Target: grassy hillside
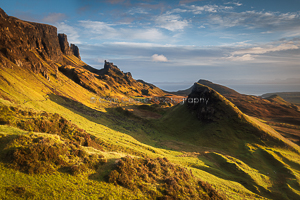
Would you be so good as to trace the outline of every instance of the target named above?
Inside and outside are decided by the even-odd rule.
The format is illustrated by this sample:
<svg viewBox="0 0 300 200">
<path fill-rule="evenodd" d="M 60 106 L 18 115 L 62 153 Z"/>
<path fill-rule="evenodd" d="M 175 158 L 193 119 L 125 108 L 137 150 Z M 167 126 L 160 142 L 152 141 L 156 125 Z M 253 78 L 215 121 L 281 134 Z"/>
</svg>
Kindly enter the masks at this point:
<svg viewBox="0 0 300 200">
<path fill-rule="evenodd" d="M 273 199 L 293 199 L 298 198 L 299 190 L 299 167 L 300 159 L 298 147 L 280 136 L 277 132 L 253 118 L 244 115 L 221 95 L 215 92 L 215 98 L 220 99 L 220 109 L 231 110 L 245 117 L 239 122 L 230 119 L 222 119 L 215 123 L 207 123 L 198 120 L 195 113 L 188 109 L 187 105 L 178 105 L 168 110 L 163 110 L 131 105 L 123 105 L 123 109 L 119 109 L 109 103 L 92 103 L 89 97 L 95 95 L 91 92 L 60 74 L 60 80 L 66 82 L 58 87 L 59 82 L 50 77 L 50 83 L 42 76 L 20 71 L 20 74 L 10 69 L 2 69 L 2 75 L 5 79 L 1 85 L 1 94 L 6 95 L 6 99 L 1 99 L 2 112 L 6 111 L 1 123 L 1 148 L 10 149 L 19 144 L 17 139 L 20 135 L 30 139 L 30 145 L 35 138 L 40 138 L 38 141 L 50 137 L 50 144 L 57 140 L 64 144 L 66 139 L 58 133 L 52 133 L 38 126 L 42 122 L 51 121 L 56 112 L 61 119 L 65 119 L 69 127 L 77 127 L 94 139 L 102 149 L 98 150 L 90 146 L 79 145 L 87 154 L 94 154 L 101 155 L 107 162 L 99 165 L 95 168 L 83 167 L 78 174 L 73 175 L 67 167 L 72 168 L 71 163 L 84 163 L 84 158 L 76 156 L 62 167 L 52 163 L 53 173 L 36 173 L 32 174 L 12 162 L 8 164 L 5 158 L 1 163 L 1 174 L 4 174 L 1 189 L 1 198 L 48 198 L 71 199 L 75 197 L 90 198 L 111 198 L 130 199 L 134 198 L 143 199 L 152 198 L 156 195 L 173 195 L 157 188 L 154 193 L 145 192 L 149 189 L 139 186 L 145 184 L 152 188 L 151 184 L 159 179 L 136 179 L 136 186 L 130 186 L 126 183 L 112 181 L 112 173 L 119 166 L 115 163 L 125 156 L 131 156 L 132 162 L 144 162 L 135 159 L 146 159 L 166 158 L 171 164 L 191 171 L 194 177 L 209 185 L 221 198 L 225 197 L 229 199 L 260 199 L 264 198 Z M 159 118 L 145 119 L 132 114 L 146 109 L 150 113 L 163 116 Z M 169 178 L 162 178 L 160 182 L 168 185 Z M 35 125 L 39 127 L 28 129 L 25 124 Z M 175 186 L 180 188 L 182 182 L 174 181 Z M 51 91 L 51 86 L 57 87 L 56 94 Z M 52 139 L 47 133 L 57 135 Z M 29 148 L 21 144 L 18 148 Z M 26 77 L 26 82 L 22 80 L 22 75 Z M 148 167 L 148 177 L 152 172 Z M 17 86 L 11 88 L 12 83 Z M 205 194 L 206 189 L 200 194 Z"/>
</svg>

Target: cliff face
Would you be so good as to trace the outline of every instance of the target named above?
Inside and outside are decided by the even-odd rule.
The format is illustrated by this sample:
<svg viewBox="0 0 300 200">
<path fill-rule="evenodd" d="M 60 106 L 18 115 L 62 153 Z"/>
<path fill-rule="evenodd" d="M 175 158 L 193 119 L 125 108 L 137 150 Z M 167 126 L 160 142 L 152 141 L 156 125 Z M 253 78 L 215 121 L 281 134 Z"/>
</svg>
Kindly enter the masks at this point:
<svg viewBox="0 0 300 200">
<path fill-rule="evenodd" d="M 68 43 L 67 35 L 61 33 L 57 35 L 59 36 L 58 37 L 61 50 L 63 54 L 68 55 L 75 55 L 77 58 L 82 59 L 80 58 L 79 49 L 76 45 L 72 44 L 69 47 L 69 41 Z"/>
<path fill-rule="evenodd" d="M 20 67 L 36 74 L 41 74 L 50 81 L 51 73 L 53 78 L 58 78 L 61 72 L 78 84 L 94 93 L 101 95 L 129 95 L 133 96 L 148 95 L 164 95 L 164 92 L 154 86 L 139 82 L 133 79 L 130 72 L 124 73 L 116 66 L 106 61 L 103 70 L 98 70 L 93 68 L 80 60 L 79 48 L 73 44 L 69 45 L 67 35 L 63 34 L 57 34 L 57 28 L 53 26 L 49 25 L 23 21 L 14 17 L 8 16 L 0 7 L 0 67 L 11 68 L 18 70 Z"/>
<path fill-rule="evenodd" d="M 57 28 L 50 25 L 24 21 L 10 16 L 8 16 L 0 7 L 0 63 L 3 66 L 8 68 L 19 67 L 27 68 L 37 74 L 40 73 L 49 80 L 49 71 L 53 70 L 57 71 L 57 65 L 53 65 L 53 63 L 64 63 L 63 55 L 74 55 L 80 59 L 79 50 L 77 46 L 71 44 L 70 48 L 66 34 L 61 34 L 57 35 Z"/>
<path fill-rule="evenodd" d="M 62 60 L 62 57 L 58 41 L 57 32 L 57 28 L 49 25 L 23 21 L 13 17 L 8 16 L 1 8 L 0 23 L 0 49 L 1 54 L 7 58 L 11 61 L 16 64 L 20 63 L 23 57 L 25 62 L 29 62 L 32 52 L 35 51 L 44 59 L 49 59 L 57 62 L 58 61 Z"/>
<path fill-rule="evenodd" d="M 79 51 L 79 49 L 75 44 L 71 44 L 70 48 L 74 56 L 75 56 L 80 59 L 81 59 Z"/>
</svg>

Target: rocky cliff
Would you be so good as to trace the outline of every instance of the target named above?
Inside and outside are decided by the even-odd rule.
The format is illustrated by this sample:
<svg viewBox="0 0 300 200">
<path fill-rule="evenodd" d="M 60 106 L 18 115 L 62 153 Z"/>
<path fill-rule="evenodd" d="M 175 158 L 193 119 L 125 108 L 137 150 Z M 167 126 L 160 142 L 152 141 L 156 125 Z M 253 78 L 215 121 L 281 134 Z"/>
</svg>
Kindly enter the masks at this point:
<svg viewBox="0 0 300 200">
<path fill-rule="evenodd" d="M 66 35 L 62 33 L 61 33 L 57 35 L 59 36 L 58 37 L 61 50 L 63 54 L 68 55 L 74 55 L 78 58 L 81 59 L 80 56 L 79 52 L 79 48 L 74 44 L 69 45 L 68 38 L 67 40 L 67 35 Z"/>
<path fill-rule="evenodd" d="M 46 69 L 39 58 L 46 62 L 61 62 L 63 59 L 63 54 L 68 55 L 75 55 L 80 59 L 78 47 L 75 46 L 69 47 L 66 35 L 62 34 L 57 35 L 57 28 L 50 25 L 24 21 L 10 16 L 8 16 L 0 7 L 0 55 L 2 64 L 6 67 L 12 68 L 13 66 L 32 68 L 34 72 L 41 72 L 45 73 Z"/>
<path fill-rule="evenodd" d="M 17 68 L 20 67 L 36 74 L 41 74 L 50 81 L 52 73 L 54 78 L 58 78 L 61 72 L 76 83 L 98 95 L 130 96 L 151 95 L 164 95 L 164 92 L 157 87 L 138 82 L 132 78 L 131 72 L 123 73 L 115 64 L 106 61 L 103 69 L 99 70 L 92 67 L 81 61 L 79 49 L 75 44 L 69 44 L 67 36 L 62 33 L 58 34 L 56 27 L 49 25 L 24 21 L 7 15 L 0 7 L 0 67 L 19 69 Z"/>
</svg>

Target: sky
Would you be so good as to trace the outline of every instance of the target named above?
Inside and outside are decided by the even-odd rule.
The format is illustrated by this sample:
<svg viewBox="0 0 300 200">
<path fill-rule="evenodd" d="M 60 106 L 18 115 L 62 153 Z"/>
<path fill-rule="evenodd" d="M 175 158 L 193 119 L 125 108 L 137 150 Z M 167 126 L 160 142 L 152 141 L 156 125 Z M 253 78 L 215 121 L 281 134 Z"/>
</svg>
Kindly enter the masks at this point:
<svg viewBox="0 0 300 200">
<path fill-rule="evenodd" d="M 112 62 L 125 72 L 132 72 L 133 78 L 156 84 L 163 89 L 172 90 L 184 89 L 200 79 L 205 79 L 214 82 L 227 85 L 236 85 L 267 84 L 291 86 L 289 90 L 300 90 L 300 60 L 300 0 L 196 0 L 173 0 L 167 1 L 145 0 L 141 1 L 131 0 L 63 0 L 58 1 L 34 0 L 9 0 L 1 3 L 1 7 L 7 14 L 24 20 L 50 24 L 56 26 L 59 33 L 67 34 L 69 42 L 75 44 L 79 47 L 82 60 L 93 67 L 99 69 L 103 68 L 104 60 Z"/>
</svg>

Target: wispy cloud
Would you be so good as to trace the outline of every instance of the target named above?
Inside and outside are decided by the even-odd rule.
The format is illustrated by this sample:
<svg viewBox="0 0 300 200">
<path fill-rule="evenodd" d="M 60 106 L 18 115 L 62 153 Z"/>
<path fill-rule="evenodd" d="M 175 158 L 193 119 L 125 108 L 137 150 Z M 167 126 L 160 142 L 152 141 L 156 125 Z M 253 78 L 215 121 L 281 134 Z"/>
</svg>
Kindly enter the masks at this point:
<svg viewBox="0 0 300 200">
<path fill-rule="evenodd" d="M 229 5 L 227 4 L 232 4 L 238 6 L 242 6 L 243 4 L 239 2 L 227 2 L 223 4 Z"/>
<path fill-rule="evenodd" d="M 79 31 L 74 27 L 69 25 L 64 22 L 60 22 L 55 24 L 58 30 L 58 33 L 63 33 L 67 34 L 68 38 L 68 41 L 71 43 L 76 44 L 80 44 L 82 43 L 80 39 L 78 38 L 80 38 Z"/>
<path fill-rule="evenodd" d="M 50 13 L 49 15 L 45 16 L 42 20 L 43 22 L 50 23 L 54 23 L 63 21 L 68 17 L 65 14 L 61 13 Z"/>
<path fill-rule="evenodd" d="M 199 1 L 204 1 L 202 0 L 182 0 L 178 3 L 181 4 L 187 4 Z"/>
<path fill-rule="evenodd" d="M 192 5 L 190 6 L 185 6 L 186 9 L 188 9 L 188 12 L 192 12 L 194 14 L 202 14 L 204 12 L 215 13 L 227 10 L 230 10 L 234 8 L 230 6 L 208 5 L 200 6 Z"/>
<path fill-rule="evenodd" d="M 238 61 L 247 61 L 254 60 L 254 57 L 256 57 L 250 54 L 246 54 L 241 56 L 236 56 L 232 55 L 228 57 L 224 58 L 225 60 Z"/>
<path fill-rule="evenodd" d="M 208 23 L 212 26 L 217 25 L 220 27 L 229 27 L 242 26 L 250 29 L 259 28 L 263 28 L 269 31 L 276 30 L 282 30 L 286 31 L 289 30 L 293 30 L 297 27 L 300 28 L 300 18 L 298 13 L 287 13 L 267 12 L 259 11 L 261 12 L 253 11 L 245 11 L 240 13 L 234 12 L 230 12 L 219 14 L 211 14 L 208 18 Z"/>
<path fill-rule="evenodd" d="M 166 38 L 162 32 L 155 28 L 125 28 L 120 25 L 116 24 L 108 24 L 104 22 L 99 21 L 81 20 L 83 21 L 79 21 L 79 25 L 85 29 L 86 34 L 87 34 L 93 39 L 108 39 L 125 40 L 123 39 L 130 40 L 134 40 L 155 41 L 159 41 Z"/>
<path fill-rule="evenodd" d="M 292 50 L 299 49 L 299 45 L 298 47 L 294 42 L 290 41 L 285 43 L 284 43 L 277 46 L 271 45 L 269 45 L 265 47 L 254 47 L 246 49 L 244 49 L 236 51 L 233 52 L 232 55 L 251 54 L 264 54 L 270 52 L 281 51 Z"/>
<path fill-rule="evenodd" d="M 176 15 L 167 13 L 165 14 L 160 15 L 156 17 L 155 18 L 155 22 L 157 25 L 157 26 L 171 31 L 175 31 L 182 30 L 189 25 L 188 21 L 184 19 L 184 20 L 182 19 L 180 15 Z"/>
<path fill-rule="evenodd" d="M 125 2 L 125 0 L 106 0 L 107 3 L 113 4 L 117 4 Z"/>
<path fill-rule="evenodd" d="M 274 52 L 280 52 L 281 54 L 286 51 L 291 50 L 298 50 L 300 46 L 299 42 L 289 41 L 283 41 L 283 43 L 279 44 L 266 44 L 259 46 L 248 48 L 239 49 L 234 51 L 228 57 L 224 57 L 222 58 L 226 60 L 237 61 L 252 61 L 259 57 L 262 58 L 260 55 L 267 54 Z M 271 62 L 273 62 L 270 60 L 276 60 L 276 57 L 272 56 L 267 60 L 264 61 Z M 279 42 L 274 42 L 277 43 Z"/>
<path fill-rule="evenodd" d="M 132 8 L 128 11 L 126 12 L 131 15 L 140 14 L 148 14 L 150 13 L 143 8 L 139 7 L 136 7 Z"/>
</svg>

